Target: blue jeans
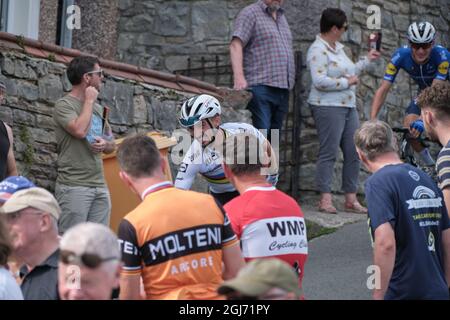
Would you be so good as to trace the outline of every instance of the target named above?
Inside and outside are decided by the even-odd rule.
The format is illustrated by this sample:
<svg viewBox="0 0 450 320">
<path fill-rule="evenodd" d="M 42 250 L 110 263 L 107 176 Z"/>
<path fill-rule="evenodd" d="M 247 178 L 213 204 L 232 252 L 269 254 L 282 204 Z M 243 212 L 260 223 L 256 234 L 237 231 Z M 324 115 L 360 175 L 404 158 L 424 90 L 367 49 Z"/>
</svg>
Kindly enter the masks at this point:
<svg viewBox="0 0 450 320">
<path fill-rule="evenodd" d="M 406 111 L 406 115 L 411 114 L 415 114 L 419 116 L 421 115 L 421 110 L 419 106 L 417 105 L 416 100 L 418 98 L 414 98 L 410 103 L 407 108 Z"/>
<path fill-rule="evenodd" d="M 289 103 L 289 90 L 262 85 L 258 85 L 249 88 L 249 90 L 253 96 L 248 105 L 248 109 L 251 110 L 253 126 L 259 129 L 266 129 L 268 133 L 268 137 L 270 140 L 270 129 L 281 129 L 285 115 L 288 111 Z"/>
</svg>

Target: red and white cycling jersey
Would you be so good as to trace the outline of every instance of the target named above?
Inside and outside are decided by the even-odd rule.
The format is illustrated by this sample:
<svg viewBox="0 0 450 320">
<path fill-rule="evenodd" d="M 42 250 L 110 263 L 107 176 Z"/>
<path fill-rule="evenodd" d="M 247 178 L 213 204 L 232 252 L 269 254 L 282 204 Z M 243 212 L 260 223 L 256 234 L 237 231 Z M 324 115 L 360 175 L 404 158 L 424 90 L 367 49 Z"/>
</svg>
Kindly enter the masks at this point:
<svg viewBox="0 0 450 320">
<path fill-rule="evenodd" d="M 276 257 L 285 261 L 295 268 L 299 275 L 299 281 L 300 287 L 303 276 L 304 266 L 307 259 L 308 249 L 306 227 L 303 213 L 300 207 L 294 199 L 272 186 L 250 187 L 244 193 L 227 203 L 224 208 L 227 213 L 233 229 L 241 242 L 241 246 L 244 257 L 247 261 L 256 258 Z"/>
</svg>

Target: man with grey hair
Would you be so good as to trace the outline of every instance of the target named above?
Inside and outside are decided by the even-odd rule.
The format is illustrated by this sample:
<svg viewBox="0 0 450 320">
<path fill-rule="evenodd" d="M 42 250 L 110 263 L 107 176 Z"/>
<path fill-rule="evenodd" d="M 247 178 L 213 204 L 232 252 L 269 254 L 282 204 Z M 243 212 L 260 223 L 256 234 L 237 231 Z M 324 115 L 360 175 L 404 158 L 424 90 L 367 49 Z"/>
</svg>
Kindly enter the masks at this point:
<svg viewBox="0 0 450 320">
<path fill-rule="evenodd" d="M 59 251 L 58 249 L 59 243 L 57 222 L 61 213 L 61 210 L 56 200 L 51 193 L 42 188 L 33 187 L 15 192 L 5 203 L 0 209 L 0 213 L 5 216 L 12 241 L 13 255 L 17 260 L 25 264 L 20 270 L 20 275 L 22 279 L 21 287 L 25 300 L 55 300 L 59 299 L 57 288 L 57 272 Z"/>
<path fill-rule="evenodd" d="M 62 300 L 107 300 L 111 299 L 113 290 L 118 289 L 121 266 L 121 255 L 119 249 L 118 240 L 115 234 L 107 227 L 96 223 L 87 222 L 75 226 L 69 229 L 61 239 L 60 248 L 59 275 L 59 293 Z"/>
<path fill-rule="evenodd" d="M 449 299 L 448 284 L 450 280 L 450 223 L 441 191 L 429 176 L 421 170 L 409 164 L 402 163 L 396 150 L 396 140 L 391 129 L 385 122 L 373 120 L 364 123 L 356 132 L 354 139 L 358 154 L 363 164 L 373 175 L 366 181 L 365 188 L 370 228 L 374 250 L 374 265 L 379 268 L 376 275 L 379 281 L 373 293 L 373 299 Z"/>
</svg>

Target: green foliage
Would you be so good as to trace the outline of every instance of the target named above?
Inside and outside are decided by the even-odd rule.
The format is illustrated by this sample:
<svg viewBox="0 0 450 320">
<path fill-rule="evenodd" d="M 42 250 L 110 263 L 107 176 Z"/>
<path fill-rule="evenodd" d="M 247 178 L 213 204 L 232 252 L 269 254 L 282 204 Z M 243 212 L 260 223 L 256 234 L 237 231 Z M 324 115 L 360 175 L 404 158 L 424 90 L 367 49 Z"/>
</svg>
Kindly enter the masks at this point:
<svg viewBox="0 0 450 320">
<path fill-rule="evenodd" d="M 56 62 L 56 57 L 54 53 L 49 53 L 47 57 L 48 60 L 52 62 Z"/>
<path fill-rule="evenodd" d="M 318 237 L 335 232 L 338 228 L 329 228 L 323 227 L 316 223 L 309 220 L 304 220 L 306 221 L 306 225 L 307 235 L 308 241 L 313 239 L 314 238 Z"/>
<path fill-rule="evenodd" d="M 16 38 L 17 43 L 24 51 L 25 49 L 25 39 L 23 35 L 17 35 Z"/>
<path fill-rule="evenodd" d="M 175 101 L 179 101 L 183 99 L 183 97 L 174 90 L 173 89 L 169 89 L 164 95 L 162 101 L 165 100 Z"/>
</svg>

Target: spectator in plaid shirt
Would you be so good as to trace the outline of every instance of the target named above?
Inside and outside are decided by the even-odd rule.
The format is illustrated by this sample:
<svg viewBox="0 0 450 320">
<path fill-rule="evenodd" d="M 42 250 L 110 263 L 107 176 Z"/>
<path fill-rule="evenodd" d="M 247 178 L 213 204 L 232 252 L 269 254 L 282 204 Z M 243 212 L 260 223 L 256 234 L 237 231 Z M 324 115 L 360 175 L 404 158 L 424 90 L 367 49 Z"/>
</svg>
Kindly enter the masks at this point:
<svg viewBox="0 0 450 320">
<path fill-rule="evenodd" d="M 253 97 L 248 106 L 252 114 L 253 125 L 259 129 L 267 129 L 270 141 L 270 129 L 281 129 L 284 116 L 288 110 L 289 90 L 294 86 L 294 74 L 295 70 L 292 46 L 292 35 L 283 10 L 281 6 L 285 0 L 260 0 L 255 3 L 246 7 L 240 12 L 236 19 L 230 47 L 230 52 L 234 78 L 234 89 L 239 90 L 247 89 L 252 92 Z"/>
</svg>

